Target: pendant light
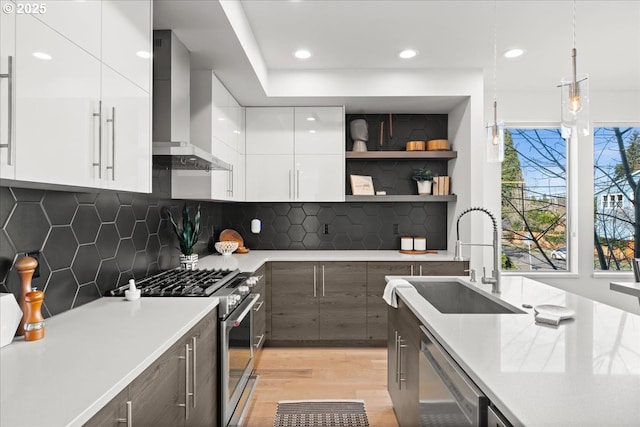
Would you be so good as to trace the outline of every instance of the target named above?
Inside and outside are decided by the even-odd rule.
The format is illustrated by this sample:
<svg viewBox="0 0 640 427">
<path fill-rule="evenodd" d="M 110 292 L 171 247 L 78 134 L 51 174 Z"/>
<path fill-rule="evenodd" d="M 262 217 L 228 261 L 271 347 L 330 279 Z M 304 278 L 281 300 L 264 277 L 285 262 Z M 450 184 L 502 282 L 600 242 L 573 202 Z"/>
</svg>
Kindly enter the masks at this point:
<svg viewBox="0 0 640 427">
<path fill-rule="evenodd" d="M 494 89 L 493 112 L 493 121 L 486 124 L 486 139 L 487 161 L 493 163 L 502 162 L 504 157 L 504 123 L 497 120 L 497 0 L 494 0 L 494 70 L 493 79 Z"/>
<path fill-rule="evenodd" d="M 574 130 L 579 135 L 586 136 L 590 134 L 589 117 L 589 102 L 588 75 L 577 73 L 576 25 L 576 0 L 573 0 L 573 47 L 571 53 L 572 74 L 561 79 L 561 102 L 562 136 L 567 138 L 573 135 Z"/>
</svg>

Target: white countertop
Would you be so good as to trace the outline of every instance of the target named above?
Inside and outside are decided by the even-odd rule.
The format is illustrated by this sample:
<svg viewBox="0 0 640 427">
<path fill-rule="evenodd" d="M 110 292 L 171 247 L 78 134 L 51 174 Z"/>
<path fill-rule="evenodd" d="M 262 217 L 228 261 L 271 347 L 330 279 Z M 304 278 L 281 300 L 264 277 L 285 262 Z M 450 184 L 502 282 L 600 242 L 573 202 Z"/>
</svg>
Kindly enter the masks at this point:
<svg viewBox="0 0 640 427">
<path fill-rule="evenodd" d="M 514 423 L 530 426 L 640 426 L 640 316 L 572 294 L 527 278 L 510 276 L 502 278 L 502 291 L 499 298 L 526 312 L 525 314 L 442 314 L 411 288 L 399 288 L 398 293 L 419 318 L 489 398 Z M 567 306 L 577 311 L 574 319 L 562 321 L 558 327 L 535 324 L 533 309 L 522 308 L 522 304 L 553 304 Z M 490 295 L 490 285 L 472 284 L 464 278 L 451 278 L 480 289 Z M 404 277 L 411 282 L 430 280 L 442 281 L 443 277 L 420 278 Z"/>
<path fill-rule="evenodd" d="M 218 304 L 218 298 L 143 298 L 131 302 L 118 298 L 105 297 L 45 320 L 45 339 L 27 342 L 20 338 L 0 350 L 0 425 L 9 427 L 70 426 L 81 425 L 89 419 Z"/>
<path fill-rule="evenodd" d="M 610 282 L 610 288 L 611 290 L 629 295 L 638 297 L 640 302 L 640 282 Z"/>
<path fill-rule="evenodd" d="M 374 262 L 379 261 L 402 261 L 415 262 L 438 261 L 453 261 L 453 253 L 440 251 L 436 254 L 411 255 L 403 254 L 396 250 L 252 250 L 246 254 L 233 254 L 228 256 L 216 255 L 211 255 L 201 258 L 198 262 L 198 268 L 203 269 L 219 268 L 226 269 L 238 269 L 249 272 L 254 271 L 266 262 L 273 261 L 366 261 Z"/>
</svg>

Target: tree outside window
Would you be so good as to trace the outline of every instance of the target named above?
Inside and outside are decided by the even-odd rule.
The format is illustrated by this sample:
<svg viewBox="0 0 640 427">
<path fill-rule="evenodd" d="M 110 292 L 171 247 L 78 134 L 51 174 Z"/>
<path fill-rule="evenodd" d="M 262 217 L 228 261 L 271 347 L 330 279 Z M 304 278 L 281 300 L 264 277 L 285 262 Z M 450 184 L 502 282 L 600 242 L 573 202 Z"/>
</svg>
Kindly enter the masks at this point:
<svg viewBox="0 0 640 427">
<path fill-rule="evenodd" d="M 567 235 L 566 224 L 567 212 L 566 149 L 567 145 L 557 128 L 536 129 L 532 128 L 509 128 L 505 134 L 505 154 L 502 166 L 502 270 L 537 271 L 567 270 Z"/>
<path fill-rule="evenodd" d="M 631 270 L 631 259 L 640 256 L 639 222 L 640 216 L 640 207 L 636 202 L 640 189 L 640 127 L 596 127 L 594 131 L 594 270 Z"/>
</svg>

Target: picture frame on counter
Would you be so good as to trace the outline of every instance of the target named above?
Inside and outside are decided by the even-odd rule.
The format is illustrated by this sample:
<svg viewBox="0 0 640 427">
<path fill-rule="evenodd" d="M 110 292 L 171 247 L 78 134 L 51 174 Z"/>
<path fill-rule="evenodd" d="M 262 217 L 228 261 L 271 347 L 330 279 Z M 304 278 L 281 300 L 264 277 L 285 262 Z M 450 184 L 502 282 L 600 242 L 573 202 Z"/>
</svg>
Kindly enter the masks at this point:
<svg viewBox="0 0 640 427">
<path fill-rule="evenodd" d="M 354 175 L 350 175 L 351 186 L 353 195 L 375 195 L 372 177 L 370 176 Z"/>
</svg>

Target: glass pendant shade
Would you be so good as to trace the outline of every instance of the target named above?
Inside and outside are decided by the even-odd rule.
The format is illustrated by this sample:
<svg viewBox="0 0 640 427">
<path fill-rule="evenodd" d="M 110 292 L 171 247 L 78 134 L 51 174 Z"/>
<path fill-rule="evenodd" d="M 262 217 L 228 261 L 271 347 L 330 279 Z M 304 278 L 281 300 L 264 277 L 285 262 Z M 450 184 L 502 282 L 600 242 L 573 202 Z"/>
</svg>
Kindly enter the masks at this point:
<svg viewBox="0 0 640 427">
<path fill-rule="evenodd" d="M 487 123 L 486 128 L 486 143 L 485 141 L 486 148 L 487 162 L 494 163 L 498 163 L 504 161 L 504 123 L 499 121 L 495 121 Z"/>
<path fill-rule="evenodd" d="M 574 129 L 578 136 L 587 136 L 590 134 L 589 113 L 589 93 L 588 76 L 584 74 L 582 75 L 577 75 L 574 80 L 574 76 L 562 78 L 560 87 L 561 87 L 562 128 L 562 134 L 565 138 L 573 135 Z"/>
</svg>

